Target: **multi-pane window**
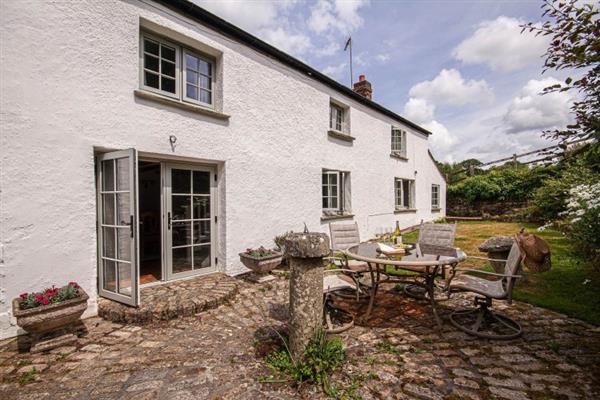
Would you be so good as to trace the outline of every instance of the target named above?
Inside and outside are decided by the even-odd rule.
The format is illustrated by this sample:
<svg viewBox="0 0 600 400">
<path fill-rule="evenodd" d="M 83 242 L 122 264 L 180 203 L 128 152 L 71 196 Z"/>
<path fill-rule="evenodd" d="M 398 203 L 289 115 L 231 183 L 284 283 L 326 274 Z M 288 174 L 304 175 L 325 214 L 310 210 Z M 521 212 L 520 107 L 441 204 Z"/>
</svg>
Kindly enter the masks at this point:
<svg viewBox="0 0 600 400">
<path fill-rule="evenodd" d="M 395 193 L 395 205 L 396 209 L 410 209 L 414 208 L 414 180 L 403 179 L 399 178 L 395 178 L 395 187 L 394 185 Z"/>
<path fill-rule="evenodd" d="M 406 132 L 396 127 L 391 127 L 391 149 L 393 153 L 406 157 Z"/>
<path fill-rule="evenodd" d="M 436 184 L 432 184 L 431 191 L 431 206 L 434 210 L 440 208 L 440 186 Z"/>
<path fill-rule="evenodd" d="M 146 37 L 143 38 L 143 82 L 144 86 L 155 89 L 159 91 L 176 94 L 177 82 L 176 74 L 177 66 L 177 47 Z"/>
<path fill-rule="evenodd" d="M 342 214 L 350 212 L 350 173 L 348 172 L 332 170 L 323 170 L 322 175 L 322 205 L 324 214 Z"/>
<path fill-rule="evenodd" d="M 330 104 L 330 129 L 335 130 L 341 132 L 345 132 L 344 125 L 344 109 L 339 106 L 334 104 Z"/>
<path fill-rule="evenodd" d="M 205 59 L 187 51 L 184 51 L 184 81 L 186 86 L 185 98 L 201 103 L 211 105 L 212 103 L 212 89 L 213 67 L 212 63 Z"/>
<path fill-rule="evenodd" d="M 214 62 L 209 58 L 201 56 L 182 47 L 144 33 L 142 37 L 141 80 L 141 88 L 156 92 L 185 101 L 211 106 L 214 104 Z M 184 90 L 179 90 L 182 85 Z"/>
</svg>

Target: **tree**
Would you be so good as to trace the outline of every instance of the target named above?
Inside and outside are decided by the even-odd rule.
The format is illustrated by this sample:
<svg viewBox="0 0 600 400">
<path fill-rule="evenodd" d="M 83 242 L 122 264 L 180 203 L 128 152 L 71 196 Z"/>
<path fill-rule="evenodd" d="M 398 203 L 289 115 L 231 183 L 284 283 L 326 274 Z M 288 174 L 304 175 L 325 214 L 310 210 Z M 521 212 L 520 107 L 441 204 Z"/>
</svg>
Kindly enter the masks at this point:
<svg viewBox="0 0 600 400">
<path fill-rule="evenodd" d="M 542 35 L 551 37 L 549 46 L 545 54 L 544 72 L 548 70 L 558 70 L 572 69 L 571 75 L 562 84 L 558 84 L 545 88 L 543 93 L 576 91 L 580 94 L 580 98 L 574 102 L 571 108 L 575 122 L 564 129 L 544 131 L 544 135 L 558 140 L 566 149 L 566 144 L 575 140 L 583 140 L 587 143 L 580 147 L 578 154 L 588 154 L 600 162 L 600 13 L 597 6 L 590 3 L 584 3 L 577 0 L 544 0 L 542 7 L 543 11 L 542 16 L 550 19 L 541 25 L 531 22 L 522 26 L 523 31 L 527 30 Z"/>
</svg>

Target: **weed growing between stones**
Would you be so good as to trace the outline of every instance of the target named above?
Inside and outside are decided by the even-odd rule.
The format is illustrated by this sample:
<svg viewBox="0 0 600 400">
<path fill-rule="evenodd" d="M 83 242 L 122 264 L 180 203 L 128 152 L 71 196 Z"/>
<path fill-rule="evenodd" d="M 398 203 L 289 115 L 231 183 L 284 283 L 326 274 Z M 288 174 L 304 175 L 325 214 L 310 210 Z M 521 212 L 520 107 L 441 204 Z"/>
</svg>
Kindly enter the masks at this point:
<svg viewBox="0 0 600 400">
<path fill-rule="evenodd" d="M 276 376 L 262 377 L 259 379 L 263 382 L 292 382 L 300 387 L 304 383 L 315 383 L 321 386 L 324 392 L 330 397 L 339 398 L 334 394 L 340 390 L 330 383 L 330 376 L 342 365 L 346 358 L 342 340 L 338 338 L 328 339 L 325 331 L 321 330 L 311 339 L 306 348 L 303 357 L 298 360 L 294 360 L 290 352 L 286 339 L 280 335 L 283 345 L 283 349 L 268 354 L 265 360 L 268 367 L 277 374 Z"/>
<path fill-rule="evenodd" d="M 35 381 L 38 372 L 35 367 L 30 370 L 22 374 L 19 378 L 19 383 L 21 386 L 29 384 Z"/>
</svg>

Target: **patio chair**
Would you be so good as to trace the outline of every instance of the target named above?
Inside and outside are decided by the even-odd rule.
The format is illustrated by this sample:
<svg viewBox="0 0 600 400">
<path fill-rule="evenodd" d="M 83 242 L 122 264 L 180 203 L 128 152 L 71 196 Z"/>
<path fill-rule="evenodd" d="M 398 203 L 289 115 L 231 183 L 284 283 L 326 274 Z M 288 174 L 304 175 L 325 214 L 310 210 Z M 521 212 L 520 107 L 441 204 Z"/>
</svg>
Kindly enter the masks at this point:
<svg viewBox="0 0 600 400">
<path fill-rule="evenodd" d="M 474 308 L 455 310 L 450 316 L 451 323 L 457 328 L 469 334 L 482 338 L 504 340 L 516 338 L 522 334 L 522 329 L 519 323 L 506 316 L 493 312 L 491 308 L 493 299 L 505 300 L 510 304 L 512 300 L 512 293 L 515 282 L 520 276 L 520 272 L 522 257 L 518 242 L 515 242 L 512 246 L 507 260 L 491 260 L 505 263 L 504 273 L 500 274 L 486 271 L 469 269 L 457 269 L 461 272 L 469 272 L 489 277 L 496 277 L 501 279 L 493 280 L 466 274 L 462 274 L 453 279 L 448 288 L 449 292 L 471 292 L 479 295 L 474 298 Z"/>
<path fill-rule="evenodd" d="M 456 257 L 457 250 L 453 247 L 456 233 L 456 223 L 450 224 L 430 223 L 425 223 L 421 221 L 418 240 L 413 251 L 414 251 L 417 257 L 427 254 L 442 256 Z M 420 282 L 404 285 L 404 292 L 411 297 L 419 299 L 424 299 L 428 293 Z"/>
<path fill-rule="evenodd" d="M 354 292 L 357 300 L 360 298 L 361 291 L 361 286 L 358 280 L 358 274 L 351 270 L 341 268 L 339 269 L 330 269 L 324 271 L 323 284 L 323 302 L 324 322 L 325 328 L 328 333 L 339 333 L 351 328 L 354 324 L 354 320 L 351 314 L 334 306 L 334 302 L 331 296 L 333 294 Z M 342 321 L 341 325 L 334 327 L 334 321 Z"/>
</svg>

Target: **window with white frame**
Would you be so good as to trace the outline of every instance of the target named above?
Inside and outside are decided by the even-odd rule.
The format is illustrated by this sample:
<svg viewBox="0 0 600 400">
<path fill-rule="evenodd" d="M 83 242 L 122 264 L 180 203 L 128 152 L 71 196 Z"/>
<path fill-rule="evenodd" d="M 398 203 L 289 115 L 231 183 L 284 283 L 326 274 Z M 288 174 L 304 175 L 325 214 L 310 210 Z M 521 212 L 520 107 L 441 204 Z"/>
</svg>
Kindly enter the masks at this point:
<svg viewBox="0 0 600 400">
<path fill-rule="evenodd" d="M 431 205 L 432 209 L 439 209 L 440 207 L 440 186 L 436 184 L 432 184 L 431 191 Z"/>
<path fill-rule="evenodd" d="M 414 187 L 415 181 L 413 180 L 399 178 L 395 178 L 394 184 L 395 194 L 395 207 L 397 210 L 408 209 L 414 209 Z"/>
<path fill-rule="evenodd" d="M 215 64 L 213 59 L 202 55 L 153 35 L 142 33 L 141 38 L 141 58 L 140 65 L 141 71 L 140 82 L 141 88 L 147 90 L 169 96 L 182 101 L 194 103 L 205 106 L 213 107 L 214 101 L 214 95 L 213 90 L 214 82 Z"/>
<path fill-rule="evenodd" d="M 346 120 L 346 110 L 339 105 L 330 102 L 330 129 L 340 132 L 348 133 L 347 125 Z"/>
<path fill-rule="evenodd" d="M 391 131 L 391 150 L 393 154 L 399 155 L 405 158 L 407 153 L 406 150 L 406 139 L 407 133 L 399 128 L 392 126 Z"/>
<path fill-rule="evenodd" d="M 333 170 L 322 170 L 322 203 L 323 213 L 326 215 L 337 215 L 350 213 L 350 173 L 348 172 Z"/>
</svg>

